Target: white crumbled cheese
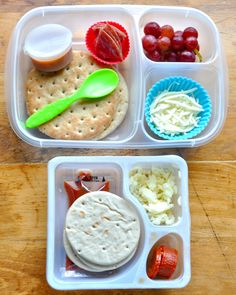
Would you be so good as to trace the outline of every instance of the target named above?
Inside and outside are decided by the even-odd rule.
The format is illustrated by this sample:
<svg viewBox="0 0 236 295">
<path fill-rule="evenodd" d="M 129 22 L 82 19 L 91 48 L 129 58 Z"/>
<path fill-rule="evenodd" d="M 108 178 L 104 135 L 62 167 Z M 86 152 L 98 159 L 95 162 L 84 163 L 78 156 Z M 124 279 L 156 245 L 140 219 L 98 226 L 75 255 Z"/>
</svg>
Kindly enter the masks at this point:
<svg viewBox="0 0 236 295">
<path fill-rule="evenodd" d="M 192 93 L 197 89 L 195 88 L 186 91 L 172 92 L 166 90 L 164 91 L 156 97 L 150 107 L 150 114 L 151 120 L 160 131 L 160 132 L 165 133 L 170 135 L 174 135 L 180 133 L 185 133 L 189 131 L 198 126 L 199 119 L 198 115 L 203 109 L 201 105 L 192 97 L 187 93 Z"/>
<path fill-rule="evenodd" d="M 144 187 L 143 187 L 141 188 L 140 189 L 140 193 L 143 199 L 147 200 L 149 202 L 155 202 L 156 196 L 156 194 L 149 189 Z"/>
<path fill-rule="evenodd" d="M 157 168 L 145 169 L 140 167 L 136 167 L 131 170 L 129 175 L 130 179 L 129 185 L 131 193 L 139 200 L 144 207 L 148 214 L 149 218 L 153 224 L 157 225 L 164 224 L 169 225 L 175 223 L 175 218 L 172 211 L 173 205 L 173 197 L 177 195 L 177 187 L 174 174 L 173 169 L 163 168 Z"/>
<path fill-rule="evenodd" d="M 173 204 L 169 204 L 168 202 L 162 201 L 158 201 L 157 199 L 156 203 L 150 203 L 147 205 L 143 205 L 144 207 L 151 215 L 155 215 L 156 211 L 159 215 L 159 213 L 162 213 L 172 208 L 173 206 Z"/>
</svg>

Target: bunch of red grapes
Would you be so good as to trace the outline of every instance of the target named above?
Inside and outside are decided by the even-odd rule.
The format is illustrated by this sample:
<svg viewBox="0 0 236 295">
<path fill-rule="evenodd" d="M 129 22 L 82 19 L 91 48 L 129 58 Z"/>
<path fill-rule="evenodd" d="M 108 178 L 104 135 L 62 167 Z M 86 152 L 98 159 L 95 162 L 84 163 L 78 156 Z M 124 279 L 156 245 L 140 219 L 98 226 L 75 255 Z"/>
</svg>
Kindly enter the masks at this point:
<svg viewBox="0 0 236 295">
<path fill-rule="evenodd" d="M 198 36 L 198 32 L 195 28 L 191 27 L 187 27 L 184 31 L 174 31 L 173 27 L 169 25 L 165 25 L 161 27 L 155 22 L 150 22 L 145 25 L 144 30 L 145 35 L 142 39 L 142 43 L 145 54 L 148 58 L 154 61 L 159 62 L 163 61 L 172 62 L 196 62 L 196 54 L 200 62 L 203 60 L 199 52 Z"/>
</svg>

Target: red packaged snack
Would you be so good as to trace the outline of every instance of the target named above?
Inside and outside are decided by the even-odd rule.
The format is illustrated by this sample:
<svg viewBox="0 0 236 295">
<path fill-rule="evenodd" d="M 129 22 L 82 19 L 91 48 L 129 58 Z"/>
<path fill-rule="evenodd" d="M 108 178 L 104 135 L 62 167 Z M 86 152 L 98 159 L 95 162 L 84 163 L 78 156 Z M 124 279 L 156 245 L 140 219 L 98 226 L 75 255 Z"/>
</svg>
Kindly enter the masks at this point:
<svg viewBox="0 0 236 295">
<path fill-rule="evenodd" d="M 100 181 L 99 181 L 97 177 L 92 176 L 89 172 L 80 172 L 79 176 L 78 176 L 77 180 L 73 181 L 66 181 L 64 182 L 64 186 L 68 196 L 69 206 L 70 207 L 74 202 L 76 200 L 81 196 L 89 192 L 96 191 L 109 191 L 109 181 L 105 181 L 105 178 Z"/>
<path fill-rule="evenodd" d="M 119 24 L 115 22 L 107 21 L 103 21 L 105 22 L 100 22 L 96 23 L 88 29 L 86 36 L 86 46 L 93 56 L 95 58 L 99 61 L 106 64 L 117 64 L 123 61 L 127 56 L 129 52 L 130 48 L 129 38 L 127 33 L 125 29 Z"/>
</svg>

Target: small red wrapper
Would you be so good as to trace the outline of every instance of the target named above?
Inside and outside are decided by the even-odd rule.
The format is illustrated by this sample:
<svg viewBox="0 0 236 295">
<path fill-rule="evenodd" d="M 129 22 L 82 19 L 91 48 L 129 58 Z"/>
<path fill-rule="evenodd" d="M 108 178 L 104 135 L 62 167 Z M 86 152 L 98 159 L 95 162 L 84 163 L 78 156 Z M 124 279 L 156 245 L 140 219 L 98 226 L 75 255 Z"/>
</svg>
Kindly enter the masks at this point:
<svg viewBox="0 0 236 295">
<path fill-rule="evenodd" d="M 100 62 L 105 64 L 112 65 L 120 63 L 128 56 L 130 49 L 130 44 L 128 34 L 124 27 L 119 24 L 115 22 L 109 21 L 104 21 L 93 24 L 88 30 L 86 34 L 86 38 L 85 39 L 87 48 L 95 59 L 96 59 Z"/>
</svg>

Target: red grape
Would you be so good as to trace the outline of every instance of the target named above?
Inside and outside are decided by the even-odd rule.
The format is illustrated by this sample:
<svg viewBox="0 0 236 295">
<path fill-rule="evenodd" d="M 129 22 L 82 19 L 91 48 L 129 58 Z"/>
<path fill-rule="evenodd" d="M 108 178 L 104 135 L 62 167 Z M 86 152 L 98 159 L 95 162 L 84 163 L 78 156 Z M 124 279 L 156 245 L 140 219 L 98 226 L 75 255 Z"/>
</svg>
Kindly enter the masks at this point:
<svg viewBox="0 0 236 295">
<path fill-rule="evenodd" d="M 198 38 L 198 32 L 195 28 L 191 27 L 188 27 L 184 30 L 183 35 L 184 39 L 188 38 L 189 37 L 193 37 Z"/>
<path fill-rule="evenodd" d="M 152 35 L 145 35 L 142 39 L 142 43 L 143 47 L 147 52 L 151 52 L 155 50 L 157 47 L 157 43 L 158 43 L 156 38 Z"/>
<path fill-rule="evenodd" d="M 177 54 L 175 52 L 171 52 L 169 53 L 165 56 L 165 60 L 169 62 L 176 62 L 177 60 Z"/>
<path fill-rule="evenodd" d="M 158 50 L 154 50 L 153 52 L 147 52 L 146 55 L 148 58 L 152 60 L 157 62 L 160 61 L 161 61 L 161 56 Z"/>
<path fill-rule="evenodd" d="M 185 50 L 185 51 L 180 52 L 179 57 L 179 61 L 182 62 L 195 62 L 196 57 L 194 53 L 190 51 Z"/>
<path fill-rule="evenodd" d="M 170 48 L 171 44 L 171 42 L 170 38 L 169 38 L 165 36 L 161 37 L 160 36 L 157 40 L 157 49 L 159 49 L 161 51 L 166 51 Z"/>
<path fill-rule="evenodd" d="M 179 36 L 183 37 L 183 31 L 177 30 L 179 31 L 175 31 L 174 34 L 174 36 Z"/>
<path fill-rule="evenodd" d="M 198 31 L 193 27 L 187 27 L 184 31 L 180 30 L 174 31 L 174 28 L 170 25 L 165 25 L 161 27 L 159 24 L 154 21 L 149 21 L 144 27 L 144 33 L 145 35 L 142 39 L 142 43 L 144 51 L 146 57 L 153 61 L 160 62 L 164 61 L 167 62 L 195 62 L 197 58 L 201 63 L 202 57 L 199 51 L 200 47 L 198 41 Z"/>
<path fill-rule="evenodd" d="M 165 25 L 161 27 L 161 36 L 164 36 L 169 38 L 172 39 L 174 35 L 174 30 L 172 26 L 168 25 Z"/>
<path fill-rule="evenodd" d="M 156 37 L 157 39 L 160 36 L 161 32 L 159 24 L 158 24 L 155 22 L 150 22 L 146 24 L 144 28 L 144 31 L 145 35 L 152 35 Z"/>
<path fill-rule="evenodd" d="M 184 47 L 184 40 L 182 36 L 174 36 L 171 42 L 172 48 L 177 51 L 178 50 L 182 50 Z"/>
<path fill-rule="evenodd" d="M 187 50 L 192 51 L 197 48 L 198 44 L 198 40 L 194 37 L 188 37 L 187 39 L 186 37 L 184 44 L 185 42 L 185 46 Z"/>
</svg>

